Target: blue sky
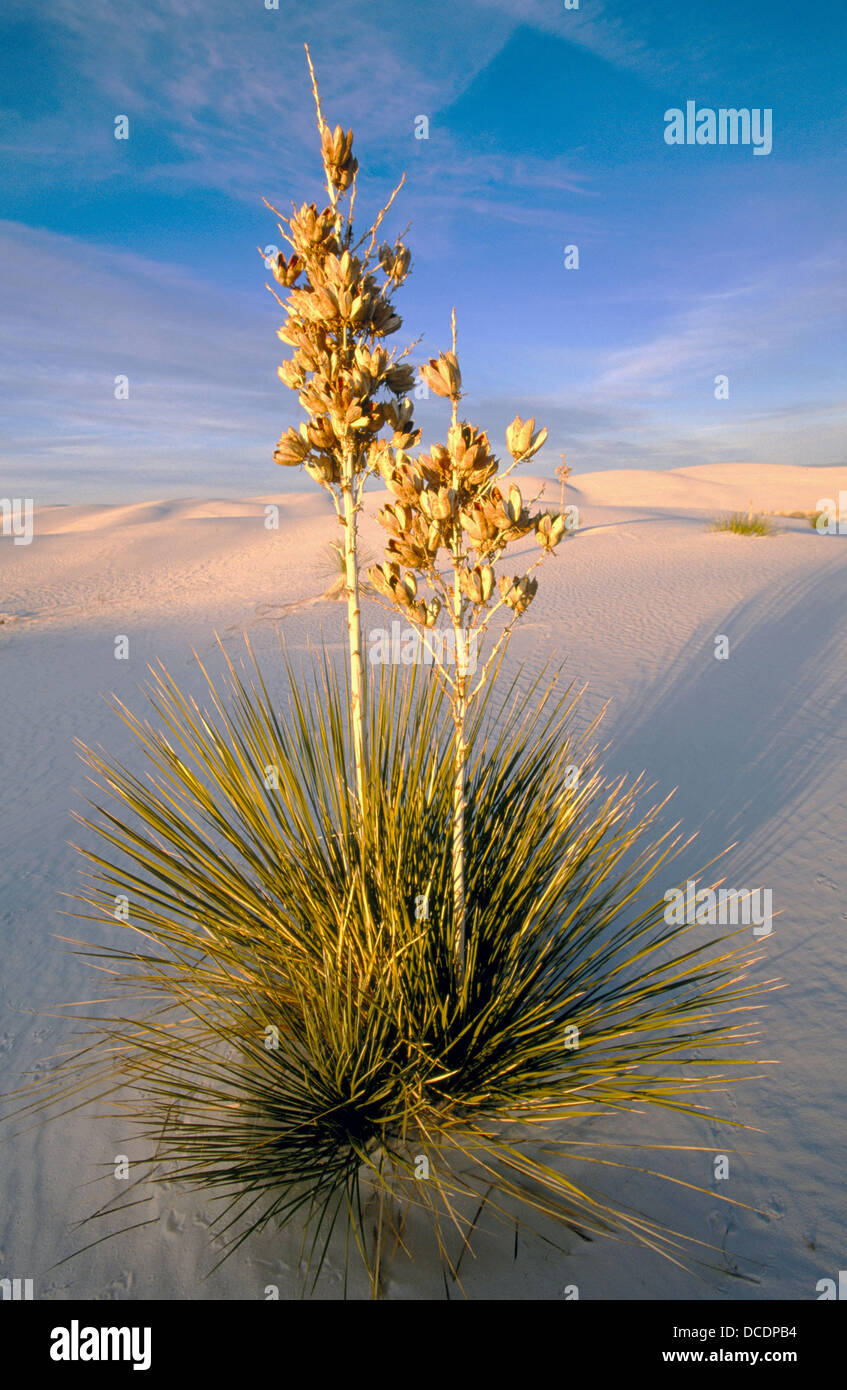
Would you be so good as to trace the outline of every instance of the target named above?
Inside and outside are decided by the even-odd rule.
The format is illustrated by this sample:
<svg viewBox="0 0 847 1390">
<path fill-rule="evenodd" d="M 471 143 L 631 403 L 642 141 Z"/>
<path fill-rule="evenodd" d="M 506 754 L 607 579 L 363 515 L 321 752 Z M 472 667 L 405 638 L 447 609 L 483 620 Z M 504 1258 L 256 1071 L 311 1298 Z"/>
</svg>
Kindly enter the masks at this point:
<svg viewBox="0 0 847 1390">
<path fill-rule="evenodd" d="M 539 471 L 553 471 L 563 450 L 576 473 L 602 468 L 668 468 L 731 460 L 828 465 L 845 463 L 845 23 L 840 0 L 799 7 L 790 0 L 715 0 L 707 6 L 581 0 L 577 11 L 556 0 L 340 0 L 266 8 L 263 0 L 55 0 L 48 6 L 6 0 L 0 34 L 2 413 L 5 423 L 0 493 L 45 503 L 194 495 L 259 494 L 310 485 L 299 471 L 276 468 L 270 455 L 281 429 L 300 418 L 296 397 L 277 382 L 279 313 L 255 247 L 275 242 L 275 226 L 260 196 L 282 206 L 322 194 L 303 42 L 311 44 L 328 118 L 355 128 L 362 209 L 373 210 L 405 170 L 392 233 L 409 222 L 415 271 L 397 300 L 408 339 L 424 334 L 418 358 L 446 344 L 451 304 L 456 304 L 468 416 L 487 428 L 500 449 L 512 414 L 534 415 L 551 430 Z M 774 149 L 757 157 L 750 146 L 668 146 L 663 113 L 689 100 L 701 107 L 771 108 Z M 429 441 L 444 432 L 443 410 L 434 400 L 418 411 Z M 114 119 L 129 116 L 130 140 L 114 140 Z M 113 399 L 117 374 L 129 376 L 130 399 Z M 579 270 L 563 268 L 568 244 L 579 246 Z M 428 116 L 430 139 L 414 139 L 415 117 Z M 715 400 L 714 378 L 729 377 L 729 400 Z"/>
</svg>

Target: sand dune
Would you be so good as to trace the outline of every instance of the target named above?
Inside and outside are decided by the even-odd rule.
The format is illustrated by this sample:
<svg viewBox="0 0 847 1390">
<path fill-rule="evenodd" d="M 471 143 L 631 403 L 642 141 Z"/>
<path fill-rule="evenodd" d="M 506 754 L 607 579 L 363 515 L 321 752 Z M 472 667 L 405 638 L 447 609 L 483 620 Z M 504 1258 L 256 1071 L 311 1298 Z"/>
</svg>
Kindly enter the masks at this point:
<svg viewBox="0 0 847 1390">
<path fill-rule="evenodd" d="M 180 522 L 190 520 L 223 520 L 245 518 L 253 519 L 262 514 L 265 503 L 276 503 L 285 514 L 305 516 L 320 514 L 331 509 L 324 497 L 311 494 L 290 493 L 241 501 L 234 499 L 183 499 L 143 502 L 133 504 L 48 506 L 37 510 L 39 535 L 49 535 L 143 526 L 153 523 Z"/>
<path fill-rule="evenodd" d="M 471 1297 L 559 1297 L 565 1283 L 578 1283 L 581 1298 L 815 1298 L 815 1282 L 844 1266 L 843 1138 L 847 955 L 847 628 L 847 537 L 821 537 L 801 521 L 788 521 L 773 539 L 710 534 L 703 519 L 728 508 L 809 509 L 847 487 L 847 470 L 730 463 L 670 472 L 628 471 L 571 476 L 567 499 L 579 504 L 581 529 L 542 571 L 538 598 L 514 637 L 508 664 L 530 679 L 551 659 L 579 681 L 589 681 L 585 715 L 609 702 L 604 728 L 609 772 L 646 772 L 661 793 L 679 788 L 666 815 L 701 833 L 687 860 L 692 871 L 735 840 L 724 870 L 732 884 L 771 886 L 778 918 L 762 969 L 787 981 L 767 1010 L 765 1056 L 781 1060 L 725 1102 L 728 1116 L 755 1128 L 740 1137 L 678 1117 L 626 1117 L 603 1125 L 603 1135 L 706 1146 L 706 1153 L 678 1153 L 653 1164 L 711 1190 L 713 1154 L 736 1151 L 725 1193 L 759 1213 L 619 1175 L 615 1192 L 718 1247 L 717 1268 L 696 1279 L 646 1254 L 574 1241 L 567 1256 L 527 1236 L 514 1268 L 510 1240 L 486 1239 L 466 1281 Z M 191 650 L 216 663 L 215 632 L 236 655 L 246 630 L 263 664 L 278 670 L 277 630 L 295 656 L 321 641 L 342 649 L 343 605 L 319 598 L 335 578 L 326 547 L 333 534 L 329 502 L 315 490 L 277 496 L 39 508 L 31 546 L 2 541 L 0 652 L 4 709 L 2 841 L 0 1087 L 67 1037 L 62 1024 L 30 1013 L 91 992 L 88 973 L 50 935 L 69 931 L 59 913 L 76 868 L 69 811 L 85 786 L 74 737 L 127 754 L 125 732 L 100 697 L 113 690 L 137 709 L 147 663 L 158 659 L 199 693 Z M 100 1171 L 127 1142 L 112 1125 L 71 1116 L 44 1132 L 16 1139 L 3 1156 L 8 1188 L 0 1232 L 3 1266 L 39 1281 L 40 1297 L 259 1297 L 271 1271 L 284 1297 L 295 1293 L 296 1251 L 288 1237 L 257 1237 L 206 1283 L 209 1210 L 177 1189 L 160 1191 L 148 1205 L 155 1224 L 91 1251 L 54 1273 L 48 1268 L 81 1242 L 70 1226 L 93 1207 L 80 1175 Z M 391 1278 L 393 1297 L 441 1296 L 434 1270 L 398 1263 Z M 371 514 L 381 498 L 373 493 L 362 533 L 375 555 L 385 536 Z M 365 633 L 395 616 L 365 598 Z M 265 504 L 279 505 L 279 530 L 265 528 Z M 114 659 L 117 634 L 129 637 L 129 660 Z M 730 659 L 715 660 L 715 637 L 729 637 Z M 547 481 L 545 501 L 559 498 L 558 483 Z M 338 1294 L 331 1273 L 324 1294 Z"/>
<path fill-rule="evenodd" d="M 692 510 L 746 507 L 751 497 L 756 509 L 813 509 L 822 496 L 835 496 L 845 480 L 845 469 L 725 463 L 667 471 L 628 469 L 571 475 L 567 494 L 592 505 L 659 508 L 681 506 Z M 37 508 L 37 529 L 40 536 L 191 520 L 255 519 L 269 502 L 278 505 L 284 515 L 302 517 L 328 514 L 331 509 L 326 497 L 315 491 L 271 494 L 246 500 L 224 499 L 184 499 L 108 505 L 70 505 Z M 553 502 L 559 493 L 558 484 L 548 479 L 544 495 Z M 539 487 L 544 480 L 521 475 L 522 488 Z"/>
<path fill-rule="evenodd" d="M 839 484 L 844 487 L 845 469 L 747 464 L 724 463 L 663 472 L 648 470 L 623 470 L 572 476 L 570 482 L 587 503 L 638 508 L 682 508 L 694 510 L 729 509 L 747 509 L 750 498 L 756 510 L 813 510 L 821 497 L 836 497 Z"/>
</svg>

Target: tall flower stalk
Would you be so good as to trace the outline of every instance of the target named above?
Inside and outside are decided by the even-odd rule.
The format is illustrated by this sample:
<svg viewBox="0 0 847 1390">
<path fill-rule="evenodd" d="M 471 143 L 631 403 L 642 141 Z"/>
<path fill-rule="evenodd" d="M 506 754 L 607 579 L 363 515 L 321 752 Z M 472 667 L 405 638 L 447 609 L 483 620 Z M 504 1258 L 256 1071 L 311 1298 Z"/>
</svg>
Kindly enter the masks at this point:
<svg viewBox="0 0 847 1390">
<path fill-rule="evenodd" d="M 462 395 L 454 310 L 452 317 L 452 350 L 431 359 L 419 372 L 433 393 L 450 400 L 452 415 L 446 445 L 437 444 L 414 460 L 403 449 L 377 460 L 385 482 L 396 500 L 383 508 L 378 517 L 390 533 L 384 562 L 368 570 L 375 589 L 401 609 L 418 630 L 438 676 L 450 697 L 453 719 L 452 872 L 454 954 L 457 979 L 461 983 L 466 961 L 466 850 L 468 721 L 472 704 L 479 695 L 516 622 L 535 597 L 538 581 L 531 577 L 541 560 L 555 549 L 565 532 L 565 516 L 530 512 L 514 483 L 505 494 L 500 485 L 517 464 L 532 457 L 545 442 L 547 429 L 535 431 L 535 421 L 516 418 L 506 432 L 513 463 L 501 474 L 486 433 L 457 416 Z M 496 575 L 494 567 L 511 543 L 533 532 L 543 552 L 523 575 Z M 493 619 L 503 609 L 510 615 L 476 681 L 477 650 Z M 446 633 L 436 625 L 443 612 L 449 625 Z"/>
<path fill-rule="evenodd" d="M 300 466 L 331 495 L 342 536 L 350 662 L 351 722 L 356 785 L 360 807 L 364 805 L 366 782 L 366 685 L 362 644 L 357 533 L 363 486 L 380 459 L 417 441 L 409 395 L 414 379 L 412 368 L 403 362 L 409 351 L 388 351 L 383 343 L 402 326 L 391 297 L 410 273 L 411 253 L 401 240 L 377 245 L 378 231 L 404 180 L 360 238 L 355 235 L 354 214 L 358 162 L 353 155 L 353 131 L 329 127 L 323 117 L 317 84 L 307 45 L 306 52 L 314 96 L 328 204 L 320 211 L 315 203 L 305 203 L 288 218 L 264 200 L 277 217 L 280 233 L 292 251 L 287 257 L 281 250 L 270 263 L 276 283 L 288 291 L 287 301 L 268 286 L 287 315 L 278 337 L 295 352 L 278 370 L 281 381 L 296 392 L 308 420 L 282 434 L 273 457 L 281 466 Z"/>
</svg>

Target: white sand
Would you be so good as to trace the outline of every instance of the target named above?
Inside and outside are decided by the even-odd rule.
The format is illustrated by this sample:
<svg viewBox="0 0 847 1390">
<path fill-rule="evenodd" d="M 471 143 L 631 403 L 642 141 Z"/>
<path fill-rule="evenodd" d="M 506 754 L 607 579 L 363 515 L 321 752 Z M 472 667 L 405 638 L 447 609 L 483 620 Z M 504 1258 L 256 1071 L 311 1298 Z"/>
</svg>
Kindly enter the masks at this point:
<svg viewBox="0 0 847 1390">
<path fill-rule="evenodd" d="M 675 1186 L 600 1173 L 597 1187 L 727 1251 L 722 1270 L 696 1277 L 632 1247 L 567 1240 L 567 1255 L 527 1236 L 513 1262 L 510 1237 L 484 1237 L 463 1270 L 470 1297 L 555 1298 L 576 1283 L 582 1298 L 815 1299 L 815 1284 L 845 1266 L 843 1158 L 847 953 L 847 741 L 847 537 L 820 537 L 802 521 L 783 521 L 784 534 L 766 539 L 707 533 L 703 519 L 727 509 L 810 509 L 847 486 L 846 470 L 727 464 L 660 473 L 625 471 L 572 477 L 567 499 L 580 505 L 582 530 L 542 572 L 539 597 L 514 638 L 509 660 L 534 675 L 551 656 L 590 687 L 586 710 L 611 700 L 604 726 L 609 771 L 647 772 L 663 793 L 676 786 L 672 817 L 701 832 L 678 877 L 737 840 L 722 869 L 733 887 L 770 886 L 777 918 L 762 975 L 781 975 L 788 987 L 770 998 L 760 1056 L 781 1060 L 725 1100 L 724 1113 L 757 1129 L 748 1134 L 661 1114 L 598 1123 L 597 1132 L 626 1141 L 707 1145 L 708 1152 L 648 1156 L 651 1165 L 760 1209 L 760 1215 Z M 3 705 L 0 1088 L 63 1042 L 68 1026 L 31 1013 L 95 994 L 85 964 L 66 953 L 51 935 L 79 931 L 60 911 L 77 867 L 69 809 L 85 784 L 74 737 L 131 757 L 129 739 L 100 696 L 113 690 L 138 710 L 146 663 L 161 657 L 176 678 L 200 689 L 189 649 L 214 662 L 214 632 L 238 656 L 244 628 L 263 662 L 274 661 L 277 621 L 295 654 L 321 638 L 342 650 L 343 605 L 313 601 L 335 578 L 324 548 L 333 535 L 329 502 L 316 489 L 272 498 L 43 508 L 29 547 L 1 539 L 0 644 Z M 293 1295 L 297 1251 L 289 1238 L 269 1233 L 253 1240 L 207 1282 L 209 1204 L 172 1186 L 138 1212 L 156 1223 L 104 1244 L 53 1271 L 50 1265 L 103 1231 L 71 1227 L 113 1191 L 90 1181 L 127 1148 L 114 1122 L 75 1116 L 3 1146 L 0 1276 L 34 1277 L 40 1297 L 261 1298 L 268 1282 Z M 443 1296 L 431 1259 L 414 1269 L 400 1258 L 389 1282 L 392 1297 Z M 712 1157 L 731 1149 L 729 1182 L 712 1181 Z M 280 505 L 279 530 L 264 528 L 266 502 Z M 367 603 L 366 628 L 391 621 L 382 609 Z M 375 553 L 385 534 L 369 519 L 365 539 Z M 717 634 L 730 637 L 730 660 L 713 657 Z M 114 639 L 129 636 L 130 660 L 114 660 Z M 341 1280 L 334 1270 L 323 1285 L 323 1296 L 337 1297 Z M 559 485 L 548 482 L 545 499 L 555 502 Z"/>
</svg>

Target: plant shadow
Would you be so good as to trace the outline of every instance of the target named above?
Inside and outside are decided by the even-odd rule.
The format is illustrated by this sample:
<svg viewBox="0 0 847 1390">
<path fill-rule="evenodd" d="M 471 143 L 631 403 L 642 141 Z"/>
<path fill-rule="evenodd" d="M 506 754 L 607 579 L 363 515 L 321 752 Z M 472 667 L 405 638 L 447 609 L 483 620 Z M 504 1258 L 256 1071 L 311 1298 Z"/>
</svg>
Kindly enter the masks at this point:
<svg viewBox="0 0 847 1390">
<path fill-rule="evenodd" d="M 796 837 L 795 811 L 831 767 L 833 758 L 844 758 L 843 739 L 847 721 L 847 639 L 842 621 L 847 601 L 847 568 L 835 558 L 810 574 L 778 581 L 731 609 L 721 621 L 701 624 L 680 653 L 670 683 L 665 677 L 634 693 L 614 734 L 613 763 L 630 770 L 642 767 L 665 788 L 677 787 L 668 812 L 700 830 L 690 852 L 702 864 L 737 840 L 740 846 L 723 860 L 724 871 L 742 856 L 749 874 L 746 848 L 755 838 L 757 859 L 772 858 Z M 721 633 L 730 640 L 727 659 L 716 658 L 716 639 Z"/>
</svg>

